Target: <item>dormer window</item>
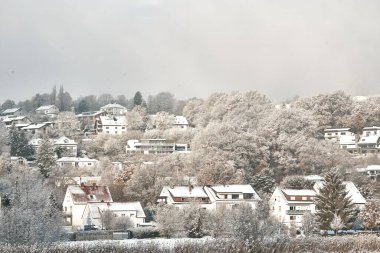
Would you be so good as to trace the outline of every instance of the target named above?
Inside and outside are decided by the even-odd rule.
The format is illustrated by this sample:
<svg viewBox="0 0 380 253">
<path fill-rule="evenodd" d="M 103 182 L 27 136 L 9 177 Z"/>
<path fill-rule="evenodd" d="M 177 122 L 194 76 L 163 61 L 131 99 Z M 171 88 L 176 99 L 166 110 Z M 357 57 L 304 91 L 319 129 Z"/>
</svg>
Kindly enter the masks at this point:
<svg viewBox="0 0 380 253">
<path fill-rule="evenodd" d="M 96 196 L 92 194 L 89 195 L 90 200 L 95 201 L 96 200 Z"/>
</svg>

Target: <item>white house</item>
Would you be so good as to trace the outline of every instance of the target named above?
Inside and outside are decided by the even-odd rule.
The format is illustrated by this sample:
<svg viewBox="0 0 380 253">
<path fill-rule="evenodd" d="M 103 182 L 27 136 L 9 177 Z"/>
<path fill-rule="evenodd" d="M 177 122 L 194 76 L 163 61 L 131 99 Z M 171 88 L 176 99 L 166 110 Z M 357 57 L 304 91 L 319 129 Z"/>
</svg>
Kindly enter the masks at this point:
<svg viewBox="0 0 380 253">
<path fill-rule="evenodd" d="M 95 225 L 95 227 L 102 229 L 105 227 L 102 221 L 102 216 L 104 212 L 108 211 L 112 212 L 114 218 L 121 218 L 125 217 L 129 218 L 135 228 L 141 224 L 145 223 L 146 216 L 144 212 L 140 202 L 110 202 L 106 203 L 102 202 L 88 202 L 84 210 L 82 217 L 83 225 Z"/>
<path fill-rule="evenodd" d="M 367 136 L 362 136 L 359 141 L 358 143 L 358 147 L 361 148 L 361 153 L 376 153 L 379 151 L 380 147 L 380 136 L 374 135 L 371 135 Z"/>
<path fill-rule="evenodd" d="M 220 206 L 224 206 L 232 208 L 242 203 L 250 204 L 253 209 L 255 209 L 257 205 L 257 202 L 261 200 L 261 199 L 251 185 L 247 184 L 248 185 L 215 185 L 205 186 L 204 189 L 209 197 L 211 204 L 211 208 L 215 210 Z"/>
<path fill-rule="evenodd" d="M 59 110 L 57 106 L 53 105 L 44 105 L 46 106 L 42 106 L 36 109 L 36 113 L 46 115 L 52 116 L 56 116 L 59 112 Z"/>
<path fill-rule="evenodd" d="M 362 136 L 380 136 L 380 127 L 374 126 L 370 127 L 365 127 L 363 128 L 363 132 Z"/>
<path fill-rule="evenodd" d="M 188 121 L 187 121 L 186 117 L 182 116 L 175 116 L 174 122 L 173 125 L 178 128 L 187 129 L 189 125 Z"/>
<path fill-rule="evenodd" d="M 345 186 L 345 190 L 347 194 L 351 199 L 353 203 L 358 209 L 362 209 L 364 206 L 366 202 L 365 198 L 362 195 L 352 181 L 344 181 L 343 183 Z M 324 184 L 323 180 L 318 182 L 316 182 L 313 187 L 316 193 L 319 194 L 321 188 L 323 188 Z"/>
<path fill-rule="evenodd" d="M 351 130 L 350 128 L 326 128 L 324 131 L 324 138 L 328 140 L 332 140 L 339 141 L 340 137 L 343 136 L 353 136 L 355 135 Z"/>
<path fill-rule="evenodd" d="M 54 140 L 54 147 L 57 148 L 61 148 L 65 156 L 72 156 L 76 157 L 77 155 L 77 149 L 78 143 L 73 140 L 68 138 L 64 136 Z"/>
<path fill-rule="evenodd" d="M 349 151 L 358 148 L 356 140 L 356 136 L 352 135 L 348 135 L 346 136 L 341 136 L 339 140 L 340 148 L 343 149 L 347 149 Z"/>
<path fill-rule="evenodd" d="M 97 165 L 99 161 L 95 159 L 91 159 L 86 157 L 85 158 L 79 157 L 62 157 L 56 161 L 58 166 L 63 167 L 61 168 L 70 167 L 80 168 L 89 167 L 93 167 Z"/>
<path fill-rule="evenodd" d="M 100 108 L 101 111 L 105 112 L 109 115 L 116 115 L 114 116 L 121 115 L 125 115 L 126 111 L 127 113 L 127 108 L 119 104 L 114 103 L 112 104 L 108 104 Z"/>
<path fill-rule="evenodd" d="M 380 165 L 370 165 L 365 168 L 357 168 L 356 170 L 359 172 L 365 173 L 366 175 L 372 179 L 376 180 L 378 176 L 379 174 L 380 176 Z"/>
<path fill-rule="evenodd" d="M 197 186 L 190 185 L 186 186 L 176 186 L 172 187 L 168 186 L 164 186 L 158 198 L 157 203 L 163 203 L 176 206 L 180 208 L 188 205 L 193 203 L 199 204 L 202 208 L 209 209 L 211 208 L 210 201 L 209 197 L 202 186 Z"/>
<path fill-rule="evenodd" d="M 127 121 L 126 116 L 100 116 L 100 119 L 97 124 L 97 132 L 100 133 L 116 135 L 126 133 Z"/>
<path fill-rule="evenodd" d="M 50 129 L 54 128 L 54 122 L 45 122 L 36 124 L 38 123 L 31 124 L 27 126 L 21 128 L 21 130 L 24 130 L 32 133 L 33 134 L 42 134 L 40 135 L 46 134 L 48 129 L 50 128 Z"/>
<path fill-rule="evenodd" d="M 8 109 L 7 109 L 1 112 L 1 115 L 4 116 L 21 116 L 21 108 L 10 108 Z"/>
<path fill-rule="evenodd" d="M 127 154 L 137 153 L 148 154 L 161 154 L 182 153 L 187 153 L 191 152 L 188 144 L 179 144 L 171 142 L 169 142 L 165 139 L 143 139 L 141 140 L 128 140 L 126 150 Z"/>
<path fill-rule="evenodd" d="M 65 196 L 63 202 L 63 210 L 67 224 L 68 224 L 75 228 L 82 227 L 83 223 L 83 219 L 82 219 L 84 211 L 88 203 L 94 202 L 95 203 L 106 203 L 113 202 L 111 195 L 107 186 L 99 186 L 95 184 L 90 186 L 82 184 L 80 185 L 68 185 Z"/>
<path fill-rule="evenodd" d="M 275 219 L 290 227 L 293 223 L 297 227 L 301 227 L 302 223 L 303 215 L 307 212 L 316 213 L 315 202 L 316 191 L 305 189 L 282 189 L 277 187 L 269 200 L 269 204 L 272 215 Z"/>
<path fill-rule="evenodd" d="M 30 119 L 28 117 L 24 116 L 9 116 L 3 119 L 3 123 L 7 126 L 10 126 L 15 125 L 16 127 L 27 126 L 31 124 L 32 123 Z"/>
</svg>

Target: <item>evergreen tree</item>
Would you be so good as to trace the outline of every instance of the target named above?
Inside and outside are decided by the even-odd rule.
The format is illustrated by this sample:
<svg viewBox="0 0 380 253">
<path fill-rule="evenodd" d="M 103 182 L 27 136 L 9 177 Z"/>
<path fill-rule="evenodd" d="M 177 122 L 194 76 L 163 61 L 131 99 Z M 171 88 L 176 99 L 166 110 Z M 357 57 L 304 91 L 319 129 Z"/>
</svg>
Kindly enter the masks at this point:
<svg viewBox="0 0 380 253">
<path fill-rule="evenodd" d="M 321 188 L 319 193 L 316 198 L 316 205 L 317 213 L 316 211 L 317 221 L 319 222 L 321 229 L 329 229 L 331 224 L 333 221 L 335 216 L 339 217 L 344 225 L 345 228 L 348 228 L 352 225 L 353 219 L 357 212 L 355 209 L 353 204 L 345 189 L 342 178 L 341 178 L 336 170 L 332 170 L 325 175 L 325 182 L 323 188 Z"/>
<path fill-rule="evenodd" d="M 141 92 L 137 91 L 135 94 L 133 99 L 134 103 L 134 107 L 137 106 L 142 105 L 143 100 Z"/>
<path fill-rule="evenodd" d="M 11 149 L 11 156 L 19 156 L 27 158 L 32 156 L 33 154 L 34 156 L 34 151 L 33 147 L 29 144 L 24 131 L 21 131 L 14 127 L 13 126 L 10 130 L 9 137 L 9 142 Z"/>
<path fill-rule="evenodd" d="M 56 86 L 54 86 L 52 90 L 52 93 L 50 95 L 50 103 L 51 105 L 55 105 L 56 103 L 57 94 L 56 90 Z"/>
<path fill-rule="evenodd" d="M 48 178 L 50 174 L 52 169 L 56 164 L 54 149 L 52 144 L 47 136 L 44 136 L 44 137 L 40 146 L 37 153 L 37 163 L 41 173 L 44 177 Z"/>
</svg>

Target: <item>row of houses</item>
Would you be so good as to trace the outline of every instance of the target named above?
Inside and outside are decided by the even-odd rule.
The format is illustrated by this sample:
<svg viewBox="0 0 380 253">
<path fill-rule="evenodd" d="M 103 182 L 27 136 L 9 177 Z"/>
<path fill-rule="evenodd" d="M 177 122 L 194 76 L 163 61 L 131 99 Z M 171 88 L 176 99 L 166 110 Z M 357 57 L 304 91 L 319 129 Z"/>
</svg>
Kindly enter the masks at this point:
<svg viewBox="0 0 380 253">
<path fill-rule="evenodd" d="M 356 134 L 349 128 L 328 128 L 324 130 L 324 139 L 334 141 L 339 143 L 341 149 L 344 149 L 350 152 L 355 154 L 378 153 L 380 149 L 380 127 L 374 126 L 370 127 L 364 127 L 362 135 Z"/>
<path fill-rule="evenodd" d="M 249 204 L 254 208 L 256 208 L 257 201 L 261 200 L 251 185 L 212 185 L 210 186 L 165 186 L 162 190 L 157 202 L 175 206 L 179 208 L 195 203 L 199 204 L 201 208 L 209 210 L 215 210 L 222 206 L 232 209 L 238 205 L 244 203 Z M 293 224 L 297 227 L 302 227 L 303 215 L 308 212 L 312 213 L 316 213 L 316 202 L 315 198 L 323 186 L 323 181 L 317 179 L 314 185 L 313 189 L 285 189 L 277 187 L 270 198 L 269 203 L 270 211 L 273 217 L 280 222 L 289 227 Z M 344 182 L 346 191 L 358 210 L 362 209 L 366 201 L 354 184 L 350 181 Z"/>
</svg>

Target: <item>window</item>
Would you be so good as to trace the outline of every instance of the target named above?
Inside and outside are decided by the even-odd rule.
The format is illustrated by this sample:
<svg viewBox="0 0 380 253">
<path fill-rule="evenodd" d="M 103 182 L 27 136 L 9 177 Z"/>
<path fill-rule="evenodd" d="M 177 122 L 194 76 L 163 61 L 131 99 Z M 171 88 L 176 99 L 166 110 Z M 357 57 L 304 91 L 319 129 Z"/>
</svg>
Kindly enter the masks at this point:
<svg viewBox="0 0 380 253">
<path fill-rule="evenodd" d="M 116 134 L 119 132 L 115 131 L 115 135 Z"/>
<path fill-rule="evenodd" d="M 123 214 L 120 215 L 123 217 L 127 216 L 123 213 Z"/>
<path fill-rule="evenodd" d="M 342 132 L 341 135 L 346 135 L 346 133 L 344 132 Z"/>
<path fill-rule="evenodd" d="M 291 200 L 295 200 L 295 196 L 291 196 L 290 199 Z"/>
<path fill-rule="evenodd" d="M 109 127 L 106 127 L 106 129 L 109 129 Z"/>
<path fill-rule="evenodd" d="M 290 216 L 290 220 L 296 220 L 296 216 Z"/>
<path fill-rule="evenodd" d="M 278 211 L 281 211 L 281 206 L 278 206 Z"/>
<path fill-rule="evenodd" d="M 117 129 L 117 127 L 114 128 Z"/>
<path fill-rule="evenodd" d="M 130 214 L 130 216 L 132 219 L 135 215 L 136 214 Z"/>
<path fill-rule="evenodd" d="M 232 194 L 232 199 L 239 199 L 239 194 Z"/>
<path fill-rule="evenodd" d="M 290 210 L 296 210 L 296 207 L 294 206 L 290 206 Z"/>
<path fill-rule="evenodd" d="M 88 163 L 89 166 L 93 165 L 91 164 L 93 163 Z"/>
<path fill-rule="evenodd" d="M 253 198 L 253 194 L 251 193 L 244 193 L 243 195 L 243 199 L 252 199 Z"/>
<path fill-rule="evenodd" d="M 125 127 L 122 127 L 122 129 L 125 129 Z"/>
<path fill-rule="evenodd" d="M 307 197 L 306 196 L 302 196 L 302 200 L 307 200 Z"/>
<path fill-rule="evenodd" d="M 228 195 L 227 194 L 223 195 L 225 200 L 226 199 L 228 198 Z"/>
</svg>

